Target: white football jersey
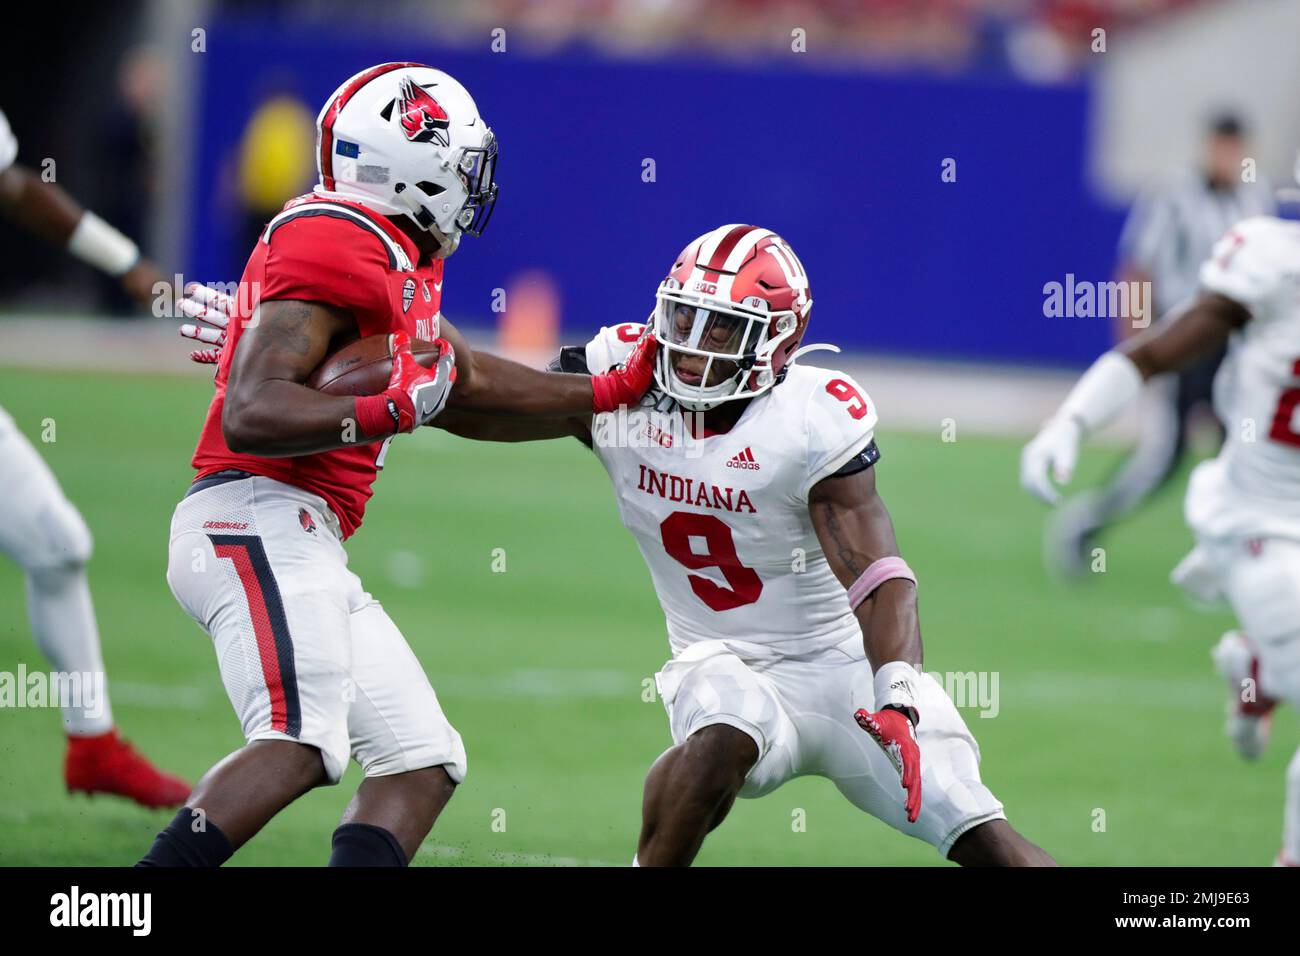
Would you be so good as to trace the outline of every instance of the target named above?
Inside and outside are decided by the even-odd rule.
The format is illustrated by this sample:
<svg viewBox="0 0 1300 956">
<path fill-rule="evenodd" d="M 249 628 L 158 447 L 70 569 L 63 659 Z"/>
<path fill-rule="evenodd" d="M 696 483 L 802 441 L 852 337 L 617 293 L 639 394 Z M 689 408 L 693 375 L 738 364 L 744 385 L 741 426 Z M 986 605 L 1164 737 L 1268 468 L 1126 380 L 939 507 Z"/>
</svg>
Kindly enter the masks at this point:
<svg viewBox="0 0 1300 956">
<path fill-rule="evenodd" d="M 15 162 L 18 150 L 18 144 L 9 124 L 4 112 L 0 109 L 0 172 L 4 172 Z"/>
<path fill-rule="evenodd" d="M 1194 531 L 1208 536 L 1251 535 L 1300 538 L 1300 224 L 1271 217 L 1256 217 L 1242 221 L 1220 239 L 1199 275 L 1204 289 L 1224 295 L 1249 310 L 1250 320 L 1232 336 L 1227 355 L 1213 385 L 1216 410 L 1225 427 L 1225 443 L 1217 458 L 1198 467 L 1189 487 L 1185 513 Z"/>
<path fill-rule="evenodd" d="M 593 449 L 611 477 L 623 522 L 635 537 L 647 563 L 664 613 L 673 654 L 698 641 L 730 639 L 765 645 L 781 656 L 825 649 L 861 633 L 844 588 L 830 570 L 807 511 L 810 488 L 871 446 L 877 415 L 868 397 L 846 373 L 795 365 L 776 387 L 751 402 L 730 432 L 695 439 L 685 429 L 681 409 L 653 389 L 637 409 L 598 415 L 592 421 Z M 642 330 L 639 323 L 604 328 L 586 347 L 586 367 L 596 374 L 624 361 Z"/>
</svg>

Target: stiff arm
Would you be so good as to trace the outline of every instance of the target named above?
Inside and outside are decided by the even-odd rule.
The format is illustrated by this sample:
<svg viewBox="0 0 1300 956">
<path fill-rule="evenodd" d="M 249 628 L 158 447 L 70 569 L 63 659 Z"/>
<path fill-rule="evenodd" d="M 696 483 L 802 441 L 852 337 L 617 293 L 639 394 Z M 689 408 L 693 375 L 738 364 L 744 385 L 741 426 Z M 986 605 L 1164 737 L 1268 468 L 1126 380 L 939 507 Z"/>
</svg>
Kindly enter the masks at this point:
<svg viewBox="0 0 1300 956">
<path fill-rule="evenodd" d="M 575 437 L 590 446 L 591 398 L 590 375 L 583 370 L 570 372 L 555 365 L 548 371 L 537 370 L 490 353 L 473 351 L 458 330 L 444 320 L 441 332 L 455 348 L 457 359 L 457 381 L 446 408 L 430 425 L 467 439 L 497 442 L 520 442 Z M 576 413 L 549 415 L 547 409 L 564 403 L 572 392 L 572 380 L 585 380 L 586 404 L 580 403 Z"/>
<path fill-rule="evenodd" d="M 482 429 L 483 434 L 467 434 L 463 436 L 498 441 L 526 441 L 570 435 L 573 423 L 581 423 L 584 429 L 592 414 L 594 397 L 593 375 L 538 370 L 493 354 L 473 350 L 454 326 L 444 319 L 441 324 L 441 334 L 453 345 L 457 360 L 457 378 L 446 408 L 432 424 L 460 434 L 443 419 L 450 418 L 463 429 Z M 454 415 L 455 411 L 483 417 L 493 415 L 549 420 L 544 428 L 500 429 Z"/>
</svg>

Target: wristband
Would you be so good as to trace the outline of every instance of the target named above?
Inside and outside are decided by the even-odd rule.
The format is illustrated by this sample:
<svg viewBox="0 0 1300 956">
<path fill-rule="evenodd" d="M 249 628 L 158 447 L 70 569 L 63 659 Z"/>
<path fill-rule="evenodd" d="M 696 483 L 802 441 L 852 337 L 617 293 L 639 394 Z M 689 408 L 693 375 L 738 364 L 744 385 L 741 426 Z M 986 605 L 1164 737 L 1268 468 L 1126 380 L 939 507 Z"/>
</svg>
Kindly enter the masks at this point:
<svg viewBox="0 0 1300 956">
<path fill-rule="evenodd" d="M 1085 373 L 1073 388 L 1060 408 L 1059 415 L 1077 422 L 1084 434 L 1091 434 L 1112 420 L 1131 402 L 1139 396 L 1143 383 L 1142 375 L 1134 363 L 1126 355 L 1112 350 L 1101 356 Z"/>
<path fill-rule="evenodd" d="M 875 671 L 874 682 L 875 709 L 878 711 L 886 707 L 893 707 L 906 713 L 914 727 L 919 723 L 919 713 L 916 706 L 916 694 L 918 693 L 920 676 L 911 665 L 903 661 L 893 661 L 883 665 Z"/>
<path fill-rule="evenodd" d="M 854 610 L 873 592 L 885 582 L 892 579 L 904 579 L 916 584 L 915 575 L 904 560 L 897 556 L 887 556 L 874 561 L 867 569 L 848 589 L 849 606 Z"/>
<path fill-rule="evenodd" d="M 135 243 L 92 212 L 84 211 L 67 243 L 68 252 L 111 276 L 120 277 L 134 267 L 140 258 L 140 252 Z"/>
<path fill-rule="evenodd" d="M 355 402 L 355 414 L 357 423 L 364 437 L 369 438 L 394 434 L 397 430 L 400 423 L 400 419 L 392 402 L 388 395 L 382 393 L 378 395 L 356 397 Z"/>
<path fill-rule="evenodd" d="M 593 376 L 591 380 L 592 392 L 592 414 L 600 414 L 614 411 L 619 407 L 618 390 L 612 378 L 608 373 Z"/>
</svg>

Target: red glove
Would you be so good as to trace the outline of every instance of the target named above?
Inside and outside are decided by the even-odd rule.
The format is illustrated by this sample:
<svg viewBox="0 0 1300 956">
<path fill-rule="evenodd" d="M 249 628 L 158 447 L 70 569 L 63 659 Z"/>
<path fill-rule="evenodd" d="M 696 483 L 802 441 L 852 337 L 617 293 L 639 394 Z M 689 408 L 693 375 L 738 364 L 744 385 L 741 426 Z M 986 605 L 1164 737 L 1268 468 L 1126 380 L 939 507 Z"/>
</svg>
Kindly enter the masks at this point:
<svg viewBox="0 0 1300 956">
<path fill-rule="evenodd" d="M 378 395 L 361 397 L 356 400 L 357 422 L 368 437 L 396 432 L 410 432 L 430 421 L 443 410 L 456 379 L 455 354 L 450 342 L 440 338 L 435 341 L 440 351 L 431 368 L 426 369 L 418 363 L 411 351 L 409 333 L 397 332 L 390 335 L 390 350 L 392 361 L 389 388 Z"/>
<path fill-rule="evenodd" d="M 592 377 L 592 410 L 597 414 L 613 411 L 620 407 L 638 402 L 648 389 L 653 380 L 654 364 L 657 342 L 648 328 L 622 366 Z"/>
<path fill-rule="evenodd" d="M 906 809 L 908 822 L 916 823 L 921 807 L 921 788 L 920 754 L 912 722 L 903 712 L 883 707 L 879 712 L 872 713 L 864 709 L 857 710 L 854 716 L 860 727 L 869 734 L 884 751 L 895 768 L 900 774 L 902 787 L 907 790 Z"/>
</svg>

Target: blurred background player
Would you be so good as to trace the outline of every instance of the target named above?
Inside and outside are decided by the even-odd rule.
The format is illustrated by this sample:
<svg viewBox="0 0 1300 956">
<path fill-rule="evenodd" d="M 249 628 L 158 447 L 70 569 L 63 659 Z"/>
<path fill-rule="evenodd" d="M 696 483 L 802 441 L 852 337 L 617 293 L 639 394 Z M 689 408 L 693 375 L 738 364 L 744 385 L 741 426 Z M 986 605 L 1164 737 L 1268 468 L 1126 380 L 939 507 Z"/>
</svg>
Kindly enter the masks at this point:
<svg viewBox="0 0 1300 956">
<path fill-rule="evenodd" d="M 85 571 L 93 547 L 90 533 L 77 509 L 67 500 L 49 468 L 4 409 L 0 410 L 0 549 L 24 569 L 30 625 L 39 648 L 59 673 L 103 675 L 104 669 L 98 631 Z M 18 145 L 4 113 L 0 111 L 0 211 L 8 219 L 55 244 L 120 281 L 124 291 L 143 308 L 152 302 L 155 283 L 166 283 L 156 266 L 141 257 L 134 243 L 34 171 L 16 163 Z M 182 780 L 157 770 L 117 734 L 106 694 L 96 707 L 66 706 L 62 712 L 68 743 L 64 773 L 69 791 L 120 794 L 150 808 L 180 805 L 190 789 Z"/>
<path fill-rule="evenodd" d="M 1120 238 L 1118 280 L 1144 292 L 1128 296 L 1131 306 L 1141 302 L 1144 314 L 1114 316 L 1115 338 L 1123 341 L 1195 296 L 1199 269 L 1215 243 L 1236 221 L 1274 212 L 1273 194 L 1266 184 L 1243 174 L 1248 145 L 1242 121 L 1233 113 L 1221 113 L 1208 124 L 1199 163 L 1140 196 L 1129 215 Z M 1062 504 L 1047 527 L 1047 554 L 1055 569 L 1070 578 L 1089 568 L 1092 547 L 1108 526 L 1139 506 L 1172 477 L 1182 459 L 1197 414 L 1212 418 L 1211 385 L 1224 353 L 1221 349 L 1204 355 L 1183 370 L 1154 378 L 1145 388 L 1138 444 L 1102 488 L 1086 490 Z"/>
<path fill-rule="evenodd" d="M 1300 223 L 1269 217 L 1250 217 L 1227 231 L 1199 270 L 1200 295 L 1166 321 L 1127 340 L 1100 358 L 1078 382 L 1055 415 L 1023 450 L 1020 482 L 1030 492 L 1051 503 L 1059 496 L 1052 482 L 1068 483 L 1074 469 L 1081 440 L 1105 425 L 1138 397 L 1144 381 L 1186 368 L 1208 356 L 1227 353 L 1215 382 L 1215 405 L 1226 432 L 1221 453 L 1193 470 L 1185 502 L 1185 516 L 1198 544 L 1173 572 L 1173 580 L 1202 601 L 1228 601 L 1243 630 L 1225 633 L 1212 652 L 1215 664 L 1229 685 L 1227 734 L 1243 758 L 1256 759 L 1267 744 L 1271 711 L 1279 699 L 1300 708 Z M 1276 863 L 1300 867 L 1300 753 L 1298 749 L 1287 769 L 1283 837 Z"/>
</svg>

